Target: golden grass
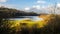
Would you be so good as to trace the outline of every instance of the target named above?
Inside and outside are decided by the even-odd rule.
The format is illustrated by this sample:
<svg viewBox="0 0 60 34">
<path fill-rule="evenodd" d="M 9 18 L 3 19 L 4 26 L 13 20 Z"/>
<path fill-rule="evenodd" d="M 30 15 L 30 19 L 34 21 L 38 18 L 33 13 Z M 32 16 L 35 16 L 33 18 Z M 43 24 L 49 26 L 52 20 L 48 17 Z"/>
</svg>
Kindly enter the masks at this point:
<svg viewBox="0 0 60 34">
<path fill-rule="evenodd" d="M 42 20 L 35 21 L 29 20 L 8 20 L 9 25 L 10 23 L 9 27 L 11 28 L 15 28 L 17 32 L 19 30 L 20 30 L 21 27 L 26 27 L 30 29 L 35 26 L 38 28 L 41 28 L 45 26 L 46 24 L 47 26 L 47 23 L 50 17 L 49 15 L 45 16 L 43 16 L 39 17 L 44 19 Z M 27 25 L 22 25 L 22 24 L 26 24 Z"/>
<path fill-rule="evenodd" d="M 11 27 L 10 28 L 16 27 L 17 28 L 21 26 L 21 24 L 26 23 L 28 25 L 25 25 L 29 28 L 30 28 L 35 24 L 36 24 L 38 28 L 44 27 L 44 24 L 45 26 L 47 21 L 42 20 L 44 21 L 33 21 L 29 20 L 31 21 L 25 20 L 17 20 L 11 21 L 13 20 L 9 21 L 9 24 L 13 24 L 9 26 Z"/>
</svg>

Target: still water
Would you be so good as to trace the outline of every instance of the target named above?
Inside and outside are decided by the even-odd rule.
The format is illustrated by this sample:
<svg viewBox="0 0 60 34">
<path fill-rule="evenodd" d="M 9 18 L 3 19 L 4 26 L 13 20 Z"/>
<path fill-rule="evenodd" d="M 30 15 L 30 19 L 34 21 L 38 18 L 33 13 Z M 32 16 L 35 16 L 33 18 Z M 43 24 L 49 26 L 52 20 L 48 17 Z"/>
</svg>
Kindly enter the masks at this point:
<svg viewBox="0 0 60 34">
<path fill-rule="evenodd" d="M 22 18 L 7 18 L 10 20 L 23 20 L 27 19 L 35 21 L 38 20 L 42 20 L 42 18 L 40 18 L 37 16 L 18 16 L 20 17 L 24 17 Z"/>
</svg>

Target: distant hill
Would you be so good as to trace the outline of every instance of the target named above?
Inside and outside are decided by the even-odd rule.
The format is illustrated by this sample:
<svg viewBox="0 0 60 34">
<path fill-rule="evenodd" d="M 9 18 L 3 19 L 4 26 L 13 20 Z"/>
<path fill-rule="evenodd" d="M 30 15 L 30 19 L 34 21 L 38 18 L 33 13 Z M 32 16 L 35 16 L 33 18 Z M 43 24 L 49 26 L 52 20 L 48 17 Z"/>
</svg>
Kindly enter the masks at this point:
<svg viewBox="0 0 60 34">
<path fill-rule="evenodd" d="M 0 7 L 0 15 L 1 19 L 3 16 L 3 18 L 7 18 L 19 16 L 37 16 L 39 14 L 32 12 L 27 12 L 15 9 L 9 8 Z"/>
</svg>

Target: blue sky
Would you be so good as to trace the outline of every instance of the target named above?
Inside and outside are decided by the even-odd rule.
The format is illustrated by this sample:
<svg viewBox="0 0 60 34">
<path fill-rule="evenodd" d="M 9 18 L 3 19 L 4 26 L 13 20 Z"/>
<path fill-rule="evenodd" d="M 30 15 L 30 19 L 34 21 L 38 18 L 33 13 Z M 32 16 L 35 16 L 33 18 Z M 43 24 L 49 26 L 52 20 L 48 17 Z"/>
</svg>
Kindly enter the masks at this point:
<svg viewBox="0 0 60 34">
<path fill-rule="evenodd" d="M 54 5 L 55 2 L 58 2 L 59 4 L 60 0 L 0 0 L 0 5 L 5 5 L 3 6 L 10 7 L 20 9 L 28 9 L 34 7 L 36 8 L 43 7 L 51 5 Z"/>
</svg>

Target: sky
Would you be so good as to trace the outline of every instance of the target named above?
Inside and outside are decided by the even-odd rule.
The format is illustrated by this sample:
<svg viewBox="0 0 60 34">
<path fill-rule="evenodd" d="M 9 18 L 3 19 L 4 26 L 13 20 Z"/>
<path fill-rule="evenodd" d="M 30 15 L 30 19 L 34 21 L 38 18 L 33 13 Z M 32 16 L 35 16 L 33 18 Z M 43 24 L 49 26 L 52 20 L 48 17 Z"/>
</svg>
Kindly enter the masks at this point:
<svg viewBox="0 0 60 34">
<path fill-rule="evenodd" d="M 31 8 L 37 8 L 35 9 L 45 8 L 49 6 L 51 6 L 55 4 L 56 1 L 57 4 L 56 5 L 60 7 L 60 0 L 0 0 L 0 6 L 5 6 L 6 7 L 19 9 L 22 10 L 20 9 L 24 10 L 22 9 L 27 10 L 29 10 Z"/>
</svg>

